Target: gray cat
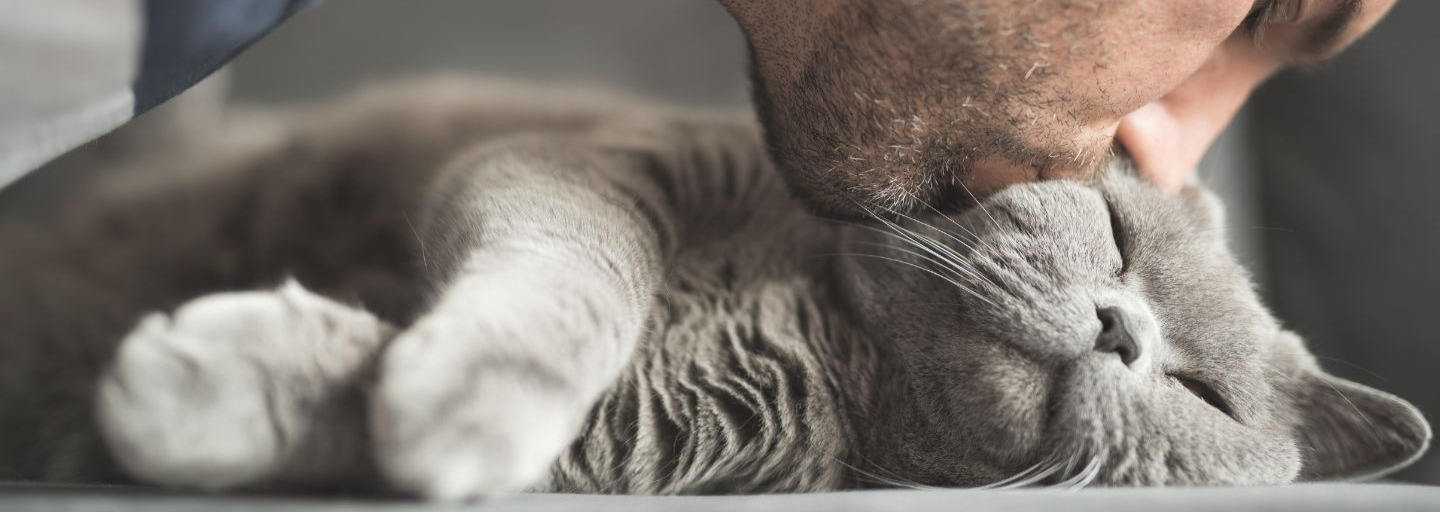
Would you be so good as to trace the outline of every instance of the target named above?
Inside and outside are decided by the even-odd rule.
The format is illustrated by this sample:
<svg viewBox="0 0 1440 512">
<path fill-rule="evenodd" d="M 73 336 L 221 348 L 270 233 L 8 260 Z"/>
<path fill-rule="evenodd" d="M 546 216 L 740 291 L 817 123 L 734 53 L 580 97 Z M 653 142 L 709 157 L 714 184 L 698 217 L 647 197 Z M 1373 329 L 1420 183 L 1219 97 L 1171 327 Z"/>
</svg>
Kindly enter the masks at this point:
<svg viewBox="0 0 1440 512">
<path fill-rule="evenodd" d="M 43 232 L 11 226 L 0 238 L 0 471 L 13 478 L 65 481 L 135 481 L 206 489 L 382 486 L 444 500 L 515 489 L 617 493 L 750 493 L 900 486 L 1272 484 L 1304 479 L 1372 477 L 1401 467 L 1424 451 L 1431 433 L 1420 413 L 1399 398 L 1325 374 L 1302 344 L 1267 312 L 1223 243 L 1221 207 L 1202 187 L 1169 198 L 1121 172 L 1092 183 L 1050 182 L 1012 187 L 952 216 L 874 211 L 871 225 L 820 221 L 794 202 L 766 155 L 755 123 L 744 115 L 675 111 L 580 95 L 519 95 L 490 86 L 454 81 L 384 88 L 326 108 L 275 117 L 251 138 L 234 131 L 206 136 L 225 140 L 73 199 L 70 219 Z"/>
</svg>

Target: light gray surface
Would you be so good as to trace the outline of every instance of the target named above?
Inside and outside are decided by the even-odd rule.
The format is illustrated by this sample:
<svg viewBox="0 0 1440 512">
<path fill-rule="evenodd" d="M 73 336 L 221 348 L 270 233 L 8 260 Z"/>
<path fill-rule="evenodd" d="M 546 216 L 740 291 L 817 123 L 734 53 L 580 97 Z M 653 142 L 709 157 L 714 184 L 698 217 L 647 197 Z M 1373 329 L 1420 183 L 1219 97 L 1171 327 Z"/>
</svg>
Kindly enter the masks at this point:
<svg viewBox="0 0 1440 512">
<path fill-rule="evenodd" d="M 1440 510 L 1440 488 L 1403 485 L 1361 484 L 1305 484 L 1284 487 L 1056 490 L 1005 490 L 881 491 L 761 496 L 647 497 L 563 495 L 512 495 L 464 505 L 430 505 L 402 500 L 327 499 L 268 497 L 236 497 L 216 498 L 193 495 L 156 495 L 139 491 L 122 493 L 127 499 L 118 499 L 115 491 L 87 491 L 76 493 L 54 488 L 8 489 L 0 485 L 0 510 L 12 512 L 47 511 L 104 512 L 203 510 L 275 510 L 324 511 L 361 510 L 468 510 L 490 512 L 561 512 L 565 511 L 630 512 L 681 510 L 688 512 L 726 511 L 785 512 L 820 511 L 984 511 L 1091 512 L 1222 510 L 1227 512 L 1256 511 L 1363 511 L 1367 512 Z"/>
</svg>

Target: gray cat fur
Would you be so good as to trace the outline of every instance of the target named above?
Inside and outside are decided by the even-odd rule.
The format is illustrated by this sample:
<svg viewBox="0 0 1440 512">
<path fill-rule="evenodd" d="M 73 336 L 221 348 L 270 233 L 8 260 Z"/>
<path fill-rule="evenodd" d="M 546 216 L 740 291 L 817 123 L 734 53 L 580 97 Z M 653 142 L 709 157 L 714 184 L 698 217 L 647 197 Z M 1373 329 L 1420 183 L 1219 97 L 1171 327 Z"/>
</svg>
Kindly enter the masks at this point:
<svg viewBox="0 0 1440 512">
<path fill-rule="evenodd" d="M 958 214 L 876 212 L 869 226 L 813 218 L 786 190 L 749 115 L 674 110 L 590 94 L 526 91 L 461 79 L 381 87 L 331 105 L 263 117 L 265 122 L 203 134 L 205 151 L 168 151 L 75 198 L 68 217 L 52 226 L 0 226 L 0 472 L 13 478 L 55 481 L 134 481 L 202 489 L 386 486 L 443 500 L 517 489 L 618 493 L 724 493 L 806 491 L 888 486 L 1257 484 L 1377 475 L 1407 464 L 1426 448 L 1431 430 L 1417 410 L 1394 396 L 1329 376 L 1259 302 L 1244 271 L 1224 247 L 1222 206 L 1200 186 L 1169 198 L 1120 171 L 1091 184 L 1051 182 L 1012 187 Z M 1097 337 L 1113 327 L 1124 331 L 1130 351 L 1098 350 Z"/>
</svg>

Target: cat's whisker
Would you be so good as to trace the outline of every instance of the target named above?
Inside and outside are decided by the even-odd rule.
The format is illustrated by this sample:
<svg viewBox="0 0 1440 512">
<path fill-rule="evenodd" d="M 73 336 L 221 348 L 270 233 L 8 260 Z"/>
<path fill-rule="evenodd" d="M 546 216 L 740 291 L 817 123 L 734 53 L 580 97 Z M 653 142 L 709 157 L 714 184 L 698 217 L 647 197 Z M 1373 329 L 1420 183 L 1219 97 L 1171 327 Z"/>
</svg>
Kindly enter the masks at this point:
<svg viewBox="0 0 1440 512">
<path fill-rule="evenodd" d="M 876 243 L 858 242 L 857 245 L 864 245 L 880 247 L 890 250 L 894 250 L 908 254 L 927 261 L 935 265 L 950 271 L 958 278 L 962 278 L 969 277 L 974 278 L 975 276 L 969 272 L 965 272 L 965 268 L 956 266 L 918 252 L 900 247 L 894 247 L 889 245 Z M 993 283 L 984 283 L 993 286 Z"/>
<path fill-rule="evenodd" d="M 999 250 L 991 245 L 984 248 L 975 248 L 974 254 L 969 257 L 962 256 L 949 247 L 932 238 L 908 229 L 882 218 L 877 217 L 881 222 L 885 222 L 891 228 L 903 233 L 892 235 L 913 244 L 917 243 L 914 237 L 952 255 L 957 264 L 964 266 L 968 272 L 974 274 L 976 279 L 983 281 L 995 288 L 998 292 L 1016 299 L 1020 298 L 1009 288 L 1001 285 L 992 278 L 981 272 L 979 267 L 974 260 L 976 256 L 999 256 Z M 916 221 L 938 231 L 945 232 L 937 227 L 926 224 L 920 221 Z"/>
<path fill-rule="evenodd" d="M 1322 379 L 1314 379 L 1331 390 L 1349 405 L 1366 425 L 1373 435 L 1378 435 L 1379 429 L 1372 421 L 1365 412 L 1358 407 L 1347 395 L 1330 383 Z M 1288 382 L 1295 382 L 1301 380 L 1301 377 L 1285 373 L 1274 367 L 1266 365 L 1266 370 L 1272 375 Z M 1274 391 L 1294 397 L 1288 391 L 1282 388 L 1276 387 Z"/>
<path fill-rule="evenodd" d="M 950 261 L 954 264 L 965 268 L 969 271 L 976 275 L 976 279 L 987 283 L 998 288 L 1000 286 L 991 278 L 983 274 L 973 263 L 950 247 L 932 238 L 911 230 L 906 229 L 907 232 L 951 256 Z M 985 252 L 976 248 L 972 248 L 972 252 L 980 254 Z M 931 228 L 946 234 L 949 236 L 945 231 L 930 225 Z"/>
<path fill-rule="evenodd" d="M 963 261 L 958 259 L 960 255 L 949 252 L 955 256 L 948 257 L 935 251 L 933 247 L 938 247 L 945 250 L 949 250 L 949 248 L 932 240 L 927 243 L 920 242 L 917 238 L 924 238 L 923 236 L 905 229 L 885 219 L 879 220 L 896 231 L 895 233 L 876 230 L 882 233 L 895 238 L 927 252 L 947 262 L 945 266 L 952 267 L 965 273 L 973 279 L 1003 292 L 1005 290 L 992 281 L 979 274 L 978 270 L 968 266 Z"/>
<path fill-rule="evenodd" d="M 990 220 L 992 225 L 999 226 L 998 222 L 984 205 L 964 183 L 957 182 L 960 186 L 972 200 Z"/>
<path fill-rule="evenodd" d="M 1062 470 L 1064 463 L 1056 459 L 1052 458 L 1046 460 L 1050 462 L 1046 468 L 1033 474 L 1026 478 L 1012 482 L 1004 486 L 996 487 L 998 489 L 1017 489 L 1032 486 L 1041 482 Z"/>
<path fill-rule="evenodd" d="M 913 199 L 927 208 L 936 214 L 967 233 L 975 243 L 989 247 L 989 244 L 976 233 L 968 227 L 961 224 L 953 218 L 943 213 L 933 206 L 917 197 L 912 195 Z M 969 243 L 947 230 L 941 229 L 936 226 L 921 222 L 942 233 L 973 251 L 979 252 L 979 248 Z"/>
<path fill-rule="evenodd" d="M 878 476 L 837 459 L 836 462 L 847 469 L 853 474 L 849 476 L 849 479 L 862 484 L 876 484 L 889 487 L 904 487 L 903 485 Z"/>
<path fill-rule="evenodd" d="M 912 482 L 903 481 L 897 478 L 888 478 L 850 464 L 838 458 L 832 456 L 832 460 L 863 477 L 870 479 L 871 483 L 876 483 L 892 487 L 916 490 L 939 490 L 939 488 Z M 870 464 L 883 471 L 884 469 L 872 463 Z"/>
<path fill-rule="evenodd" d="M 1287 228 L 1260 226 L 1242 226 L 1238 227 L 1230 226 L 1223 226 L 1214 228 L 1198 229 L 1195 231 L 1198 233 L 1210 233 L 1228 231 L 1235 229 L 1245 229 L 1259 231 L 1266 231 L 1286 233 L 1301 233 L 1301 231 Z"/>
<path fill-rule="evenodd" d="M 415 238 L 418 246 L 419 254 L 421 258 L 422 268 L 429 269 L 428 254 L 426 247 L 425 239 L 423 238 L 415 227 L 408 215 L 403 209 L 401 213 L 407 226 L 412 234 Z"/>
<path fill-rule="evenodd" d="M 1103 466 L 1103 456 L 1097 455 L 1092 457 L 1087 465 L 1075 478 L 1068 482 L 1066 486 L 1067 490 L 1077 490 L 1082 489 L 1094 481 L 1098 476 Z"/>
<path fill-rule="evenodd" d="M 1297 352 L 1283 352 L 1277 351 L 1274 353 L 1296 356 L 1307 356 L 1326 361 L 1338 363 L 1360 371 L 1382 382 L 1389 382 L 1384 377 L 1373 371 L 1363 366 L 1344 359 L 1316 354 L 1305 354 Z"/>
<path fill-rule="evenodd" d="M 1059 482 L 1055 483 L 1052 487 L 1061 488 L 1065 490 L 1076 490 L 1088 485 L 1097 477 L 1104 464 L 1106 457 L 1103 451 L 1096 452 L 1087 458 L 1084 454 L 1087 450 L 1082 450 L 1074 453 L 1067 467 L 1067 472 L 1070 476 Z M 1083 460 L 1084 466 L 1079 465 Z"/>
<path fill-rule="evenodd" d="M 909 488 L 918 489 L 936 490 L 941 488 L 920 483 L 905 479 L 900 476 L 894 471 L 886 468 L 862 454 L 857 453 L 858 456 L 866 463 L 877 470 L 889 474 L 891 480 L 902 483 Z"/>
<path fill-rule="evenodd" d="M 886 244 L 870 242 L 855 242 L 855 245 L 869 246 L 874 247 L 901 252 L 921 259 L 954 273 L 959 277 L 970 277 L 969 274 L 963 273 L 965 269 L 957 267 L 935 257 L 902 247 L 897 247 Z"/>
<path fill-rule="evenodd" d="M 921 270 L 944 280 L 964 291 L 994 307 L 1001 308 L 998 304 L 981 294 L 949 277 L 948 277 L 926 267 L 902 260 L 879 255 L 855 253 L 847 253 L 845 254 L 833 254 L 837 256 L 845 256 L 868 257 L 894 262 Z"/>
<path fill-rule="evenodd" d="M 943 213 L 928 203 L 920 200 L 917 197 L 916 200 L 923 204 L 933 212 L 945 219 L 968 235 L 970 239 L 974 244 L 967 243 L 952 232 L 930 224 L 930 227 L 963 244 L 972 251 L 978 254 L 987 252 L 994 253 L 998 252 L 997 248 L 988 241 L 980 236 L 976 231 L 969 227 L 960 223 L 952 217 Z M 994 218 L 990 217 L 992 224 L 994 223 Z M 990 216 L 987 210 L 986 215 Z"/>
<path fill-rule="evenodd" d="M 1045 459 L 1030 466 L 1011 476 L 992 483 L 976 487 L 973 489 L 1001 489 L 1006 488 L 1014 482 L 1021 480 L 1032 474 L 1041 470 L 1041 468 L 1050 463 L 1050 459 Z"/>
<path fill-rule="evenodd" d="M 1297 382 L 1300 377 L 1293 376 L 1280 371 L 1269 366 L 1267 369 L 1271 375 L 1284 382 Z M 1282 386 L 1272 386 L 1271 390 L 1288 398 L 1293 402 L 1298 398 L 1292 391 Z"/>
<path fill-rule="evenodd" d="M 963 259 L 959 254 L 954 252 L 954 250 L 932 239 L 914 231 L 904 227 L 871 211 L 867 210 L 870 216 L 892 230 L 891 236 L 897 236 L 915 245 L 920 246 L 920 241 L 926 241 L 925 247 L 928 251 L 929 246 L 935 246 L 936 248 L 948 251 L 951 255 L 957 259 Z M 899 215 L 917 223 L 928 226 L 928 225 L 913 218 L 897 213 Z"/>
<path fill-rule="evenodd" d="M 1076 471 L 1079 462 L 1082 458 L 1081 451 L 1076 451 L 1069 456 L 1063 465 L 1063 469 L 1057 477 L 1060 480 L 1049 483 L 1046 487 L 1049 488 L 1068 487 L 1070 482 L 1075 479 L 1075 475 L 1079 473 Z"/>
<path fill-rule="evenodd" d="M 966 307 L 971 305 L 967 304 L 950 302 L 905 302 L 901 304 L 916 306 L 943 306 Z"/>
<path fill-rule="evenodd" d="M 1367 414 L 1356 405 L 1352 400 L 1336 387 L 1323 379 L 1315 379 L 1333 391 L 1345 401 L 1355 412 L 1362 420 L 1370 431 L 1371 435 L 1377 438 L 1381 438 L 1380 430 L 1372 421 Z"/>
<path fill-rule="evenodd" d="M 1284 381 L 1289 382 L 1297 381 L 1299 377 L 1286 373 L 1272 366 L 1267 365 L 1265 368 L 1270 374 Z"/>
<path fill-rule="evenodd" d="M 894 235 L 916 247 L 942 258 L 965 271 L 975 279 L 983 282 L 997 289 L 1004 291 L 997 283 L 979 273 L 978 269 L 966 264 L 963 257 L 947 246 L 933 239 L 908 229 L 878 215 L 874 217 L 895 231 Z M 936 250 L 944 252 L 949 256 L 938 254 Z"/>
<path fill-rule="evenodd" d="M 980 248 L 956 236 L 952 233 L 948 231 L 904 213 L 886 208 L 892 214 L 941 233 L 964 246 L 973 252 L 981 252 Z M 896 223 L 876 214 L 873 212 L 869 212 L 872 217 L 889 226 L 893 229 L 902 230 L 914 236 L 926 239 L 938 246 L 950 252 L 958 258 L 961 256 L 950 248 L 929 237 L 920 234 L 912 230 L 907 229 L 900 226 Z M 978 236 L 974 239 L 978 242 L 983 243 Z"/>
<path fill-rule="evenodd" d="M 950 255 L 957 264 L 967 264 L 966 258 L 954 249 L 936 239 L 925 235 L 917 231 L 906 228 L 900 227 L 908 234 Z M 926 224 L 917 220 L 916 222 L 941 233 L 953 239 L 957 239 L 948 232 L 932 225 Z M 967 248 L 973 252 L 978 253 L 983 252 L 979 249 L 960 240 L 960 243 L 965 244 Z M 988 277 L 981 276 L 980 278 L 988 281 Z"/>
</svg>

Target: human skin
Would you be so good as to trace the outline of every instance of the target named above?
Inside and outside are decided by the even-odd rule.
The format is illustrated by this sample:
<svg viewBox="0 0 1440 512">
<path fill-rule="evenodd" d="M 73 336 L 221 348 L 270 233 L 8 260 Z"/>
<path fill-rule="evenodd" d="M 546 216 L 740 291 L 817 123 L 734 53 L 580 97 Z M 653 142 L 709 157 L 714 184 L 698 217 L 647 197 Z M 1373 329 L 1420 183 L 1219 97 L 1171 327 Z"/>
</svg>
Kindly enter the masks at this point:
<svg viewBox="0 0 1440 512">
<path fill-rule="evenodd" d="M 858 218 L 878 210 L 958 209 L 1010 183 L 1093 176 L 1121 151 L 1152 181 L 1164 190 L 1177 191 L 1253 89 L 1282 67 L 1319 62 L 1339 52 L 1375 25 L 1396 0 L 719 0 L 739 23 L 751 45 L 755 99 L 771 150 L 796 192 L 821 214 Z"/>
</svg>

